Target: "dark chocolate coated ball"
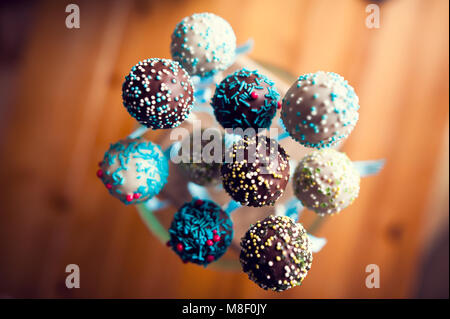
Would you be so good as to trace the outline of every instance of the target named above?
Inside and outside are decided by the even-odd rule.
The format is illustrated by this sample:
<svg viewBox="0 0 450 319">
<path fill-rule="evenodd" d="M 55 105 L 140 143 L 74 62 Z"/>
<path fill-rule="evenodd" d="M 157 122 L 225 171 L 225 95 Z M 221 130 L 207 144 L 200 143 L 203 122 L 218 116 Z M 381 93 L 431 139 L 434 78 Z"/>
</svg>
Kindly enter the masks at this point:
<svg viewBox="0 0 450 319">
<path fill-rule="evenodd" d="M 226 77 L 216 88 L 211 104 L 214 109 L 214 113 L 217 120 L 224 128 L 241 128 L 243 129 L 252 128 L 256 130 L 259 128 L 269 128 L 276 113 L 280 96 L 271 80 L 257 71 L 251 71 L 244 68 Z"/>
<path fill-rule="evenodd" d="M 208 200 L 195 199 L 184 204 L 175 215 L 169 230 L 170 238 L 168 244 L 184 262 L 190 262 L 202 265 L 207 265 L 212 262 L 219 259 L 226 251 L 231 243 L 233 235 L 233 225 L 229 215 L 217 204 Z"/>
<path fill-rule="evenodd" d="M 223 184 L 224 188 L 233 199 L 243 205 L 257 207 L 273 205 L 282 194 L 288 182 L 290 174 L 289 167 L 289 157 L 285 151 L 276 141 L 264 136 L 256 136 L 249 137 L 245 136 L 228 150 L 221 171 Z"/>
<path fill-rule="evenodd" d="M 180 124 L 189 116 L 194 100 L 194 87 L 188 74 L 177 62 L 166 59 L 152 58 L 144 60 L 133 66 L 130 72 L 126 77 L 122 87 L 122 92 L 123 104 L 131 115 L 142 124 L 152 129 L 165 129 L 177 127 Z"/>
<path fill-rule="evenodd" d="M 311 267 L 312 261 L 312 254 L 311 245 L 308 237 L 306 231 L 301 224 L 295 222 L 290 218 L 286 216 L 270 216 L 265 219 L 251 226 L 245 235 L 241 240 L 241 246 L 240 261 L 244 272 L 248 274 L 249 278 L 262 288 L 267 290 L 282 291 L 301 284 Z"/>
</svg>

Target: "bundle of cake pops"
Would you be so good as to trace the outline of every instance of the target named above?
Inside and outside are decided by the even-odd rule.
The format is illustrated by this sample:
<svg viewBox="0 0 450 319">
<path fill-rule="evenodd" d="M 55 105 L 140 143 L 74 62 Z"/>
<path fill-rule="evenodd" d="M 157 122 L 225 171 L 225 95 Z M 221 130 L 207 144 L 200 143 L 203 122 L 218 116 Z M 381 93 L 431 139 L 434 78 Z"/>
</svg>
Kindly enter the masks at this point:
<svg viewBox="0 0 450 319">
<path fill-rule="evenodd" d="M 158 223 L 154 215 L 146 215 L 158 224 L 155 234 L 167 239 L 167 246 L 185 262 L 206 266 L 218 262 L 232 245 L 234 234 L 233 216 L 240 213 L 247 214 L 245 208 L 272 208 L 267 215 L 248 224 L 238 246 L 240 267 L 261 288 L 279 292 L 301 284 L 312 265 L 313 254 L 320 250 L 326 240 L 310 235 L 298 220 L 303 206 L 322 218 L 338 213 L 353 203 L 358 196 L 360 188 L 360 177 L 376 173 L 381 169 L 382 161 L 353 162 L 343 153 L 335 149 L 350 135 L 358 120 L 359 99 L 354 90 L 343 77 L 335 73 L 321 71 L 300 75 L 282 97 L 276 83 L 262 71 L 243 66 L 224 76 L 239 55 L 249 50 L 249 45 L 236 48 L 236 37 L 230 24 L 220 17 L 211 13 L 199 13 L 185 18 L 177 24 L 171 38 L 170 48 L 172 59 L 150 58 L 140 61 L 131 68 L 122 85 L 123 106 L 138 123 L 137 129 L 124 139 L 110 145 L 99 165 L 97 175 L 111 195 L 127 205 L 135 205 L 150 214 L 164 207 L 166 201 L 158 198 L 168 181 L 170 162 L 174 163 L 176 170 L 188 180 L 191 199 L 178 208 L 168 230 Z M 141 137 L 149 130 L 172 130 L 192 121 L 201 111 L 214 119 L 215 125 L 200 128 L 164 148 Z M 300 147 L 309 150 L 303 158 L 294 160 L 279 143 L 290 138 Z M 229 197 L 228 202 L 220 206 L 208 193 L 211 187 Z M 291 182 L 293 193 L 287 201 L 280 200 Z M 271 128 L 277 117 L 280 133 L 273 137 Z"/>
</svg>

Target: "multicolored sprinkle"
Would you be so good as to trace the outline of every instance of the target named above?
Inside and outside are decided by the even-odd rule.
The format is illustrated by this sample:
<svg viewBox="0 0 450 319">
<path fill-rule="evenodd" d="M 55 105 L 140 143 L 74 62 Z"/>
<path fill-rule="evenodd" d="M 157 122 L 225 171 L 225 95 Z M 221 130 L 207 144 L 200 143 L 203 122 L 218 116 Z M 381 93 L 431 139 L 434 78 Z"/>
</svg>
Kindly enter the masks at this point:
<svg viewBox="0 0 450 319">
<path fill-rule="evenodd" d="M 232 198 L 243 205 L 257 207 L 273 205 L 276 201 L 283 193 L 289 179 L 290 174 L 289 167 L 289 157 L 285 151 L 276 141 L 264 136 L 256 136 L 248 137 L 246 136 L 234 144 L 226 157 L 226 161 L 222 166 L 221 172 L 222 176 L 223 187 Z"/>
</svg>

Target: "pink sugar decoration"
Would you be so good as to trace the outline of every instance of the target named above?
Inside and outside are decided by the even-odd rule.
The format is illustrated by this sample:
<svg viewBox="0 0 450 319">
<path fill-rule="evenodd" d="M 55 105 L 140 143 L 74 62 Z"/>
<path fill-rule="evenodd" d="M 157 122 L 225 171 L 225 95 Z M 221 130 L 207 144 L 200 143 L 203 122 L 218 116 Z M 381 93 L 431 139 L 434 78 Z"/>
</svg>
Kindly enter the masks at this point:
<svg viewBox="0 0 450 319">
<path fill-rule="evenodd" d="M 103 171 L 100 169 L 99 169 L 96 174 L 97 174 L 97 177 L 101 178 L 103 175 Z"/>
<path fill-rule="evenodd" d="M 204 202 L 205 201 L 198 199 L 200 200 L 196 200 L 195 203 L 196 206 L 201 206 Z"/>
</svg>

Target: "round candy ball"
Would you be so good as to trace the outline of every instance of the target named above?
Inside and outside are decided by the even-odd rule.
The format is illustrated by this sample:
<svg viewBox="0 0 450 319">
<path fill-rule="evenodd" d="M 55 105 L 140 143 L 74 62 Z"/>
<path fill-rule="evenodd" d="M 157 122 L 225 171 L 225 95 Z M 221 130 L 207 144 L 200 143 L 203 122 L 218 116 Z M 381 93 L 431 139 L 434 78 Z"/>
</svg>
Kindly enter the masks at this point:
<svg viewBox="0 0 450 319">
<path fill-rule="evenodd" d="M 224 141 L 222 135 L 218 130 L 210 128 L 206 130 L 206 133 L 211 130 L 211 134 L 205 134 L 205 130 L 202 130 L 198 136 L 194 139 L 194 134 L 192 134 L 181 143 L 181 147 L 178 153 L 181 161 L 178 163 L 178 167 L 184 176 L 189 180 L 197 184 L 204 186 L 210 186 L 219 184 L 221 181 L 221 167 L 223 160 Z"/>
<path fill-rule="evenodd" d="M 166 183 L 169 172 L 169 165 L 168 160 L 164 155 L 159 145 L 153 143 L 140 138 L 135 139 L 126 139 L 110 145 L 110 148 L 105 152 L 103 160 L 99 164 L 100 167 L 97 174 L 111 194 L 126 204 L 137 204 L 146 201 L 159 193 Z"/>
<path fill-rule="evenodd" d="M 171 42 L 171 50 L 172 58 L 177 61 L 192 75 L 198 75 L 204 77 L 210 76 L 215 74 L 219 71 L 223 71 L 231 65 L 235 56 L 236 42 L 236 38 L 232 28 L 227 21 L 217 15 L 210 13 L 199 13 L 186 17 L 178 23 L 172 35 Z"/>
<path fill-rule="evenodd" d="M 316 73 L 307 74 L 300 76 L 296 82 L 291 86 L 284 97 L 281 115 L 284 126 L 291 136 L 293 138 L 304 146 L 318 149 L 330 147 L 345 139 L 352 131 L 358 120 L 359 100 L 353 89 L 343 77 L 335 73 L 320 71 Z"/>
<path fill-rule="evenodd" d="M 175 215 L 169 230 L 170 238 L 168 244 L 179 256 L 185 262 L 190 262 L 202 265 L 206 265 L 220 258 L 224 254 L 231 243 L 233 235 L 233 225 L 229 215 L 213 202 L 208 200 L 195 199 L 190 202 L 185 203 L 178 211 Z"/>
<path fill-rule="evenodd" d="M 252 128 L 256 130 L 259 128 L 268 128 L 271 124 L 279 104 L 280 95 L 277 91 L 272 81 L 257 71 L 251 71 L 244 68 L 228 76 L 217 86 L 211 104 L 213 108 L 216 119 L 224 128 L 241 128 L 243 129 Z"/>
<path fill-rule="evenodd" d="M 293 178 L 293 185 L 295 196 L 301 201 L 304 206 L 320 215 L 327 215 L 336 213 L 348 206 L 357 198 L 359 192 L 360 182 L 360 175 L 348 157 L 344 154 L 332 149 L 323 149 L 311 153 L 303 158 L 296 168 Z"/>
<path fill-rule="evenodd" d="M 285 151 L 276 141 L 264 136 L 253 136 L 249 137 L 245 136 L 228 150 L 225 158 L 225 162 L 222 166 L 221 170 L 223 187 L 232 198 L 243 205 L 257 207 L 273 205 L 282 194 L 288 182 L 290 174 L 289 161 L 289 157 Z"/>
<path fill-rule="evenodd" d="M 240 261 L 244 272 L 248 274 L 249 278 L 262 288 L 268 290 L 272 290 L 280 292 L 301 284 L 311 267 L 312 261 L 312 254 L 311 245 L 306 231 L 301 224 L 295 222 L 290 218 L 286 216 L 274 216 L 272 215 L 250 227 L 246 234 L 241 240 L 241 246 Z"/>
<path fill-rule="evenodd" d="M 131 115 L 144 126 L 153 129 L 167 129 L 176 127 L 184 121 L 190 114 L 194 101 L 194 90 L 192 82 L 188 74 L 177 62 L 168 59 L 152 58 L 141 61 L 133 67 L 130 72 L 126 77 L 122 87 L 122 92 L 123 104 Z"/>
</svg>

